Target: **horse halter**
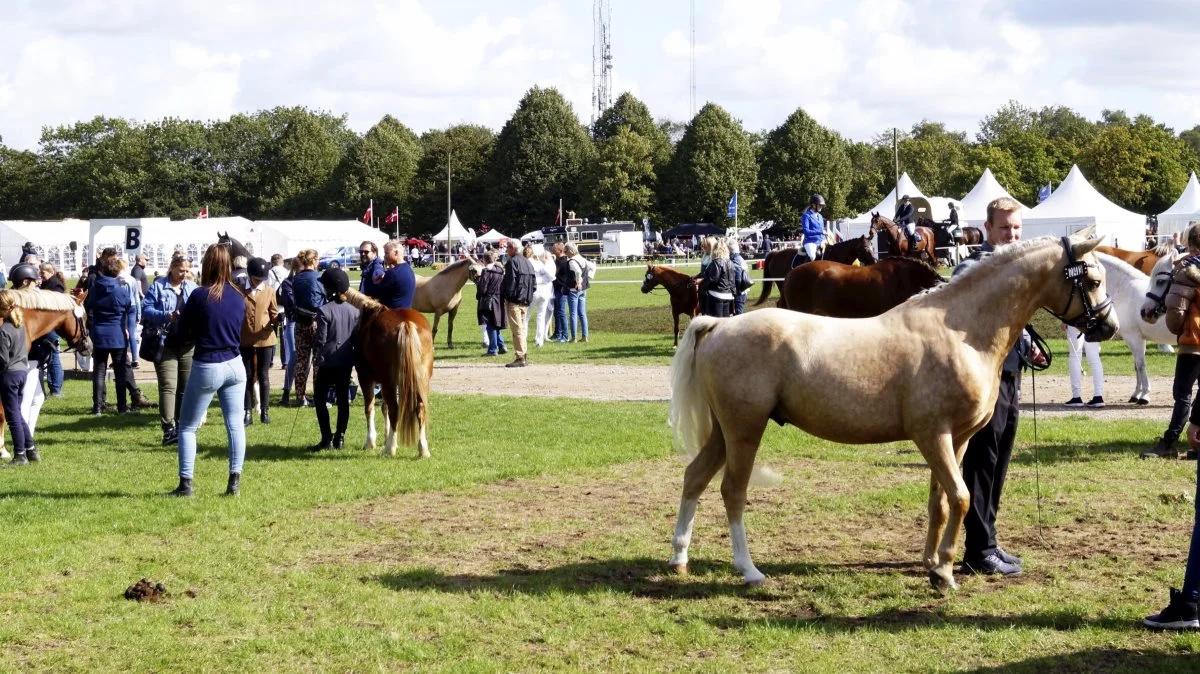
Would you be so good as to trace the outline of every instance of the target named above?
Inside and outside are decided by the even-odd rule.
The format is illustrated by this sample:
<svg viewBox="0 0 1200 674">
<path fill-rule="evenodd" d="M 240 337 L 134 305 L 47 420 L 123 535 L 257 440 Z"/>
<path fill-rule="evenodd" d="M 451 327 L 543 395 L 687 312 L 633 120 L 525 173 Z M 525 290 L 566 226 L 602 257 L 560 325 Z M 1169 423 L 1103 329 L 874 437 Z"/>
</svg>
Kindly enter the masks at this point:
<svg viewBox="0 0 1200 674">
<path fill-rule="evenodd" d="M 1155 277 L 1166 276 L 1166 283 L 1161 293 L 1157 295 L 1151 291 L 1147 291 L 1145 297 L 1151 300 L 1155 303 L 1154 312 L 1154 316 L 1161 316 L 1165 314 L 1167 310 L 1166 305 L 1166 299 L 1170 292 L 1174 284 L 1174 272 L 1177 265 L 1174 265 L 1170 271 L 1162 272 L 1158 272 Z"/>
<path fill-rule="evenodd" d="M 1063 270 L 1064 278 L 1072 285 L 1066 306 L 1061 314 L 1048 309 L 1046 310 L 1065 324 L 1075 328 L 1086 334 L 1093 332 L 1101 320 L 1106 317 L 1112 306 L 1112 299 L 1107 295 L 1098 305 L 1093 305 L 1084 285 L 1087 279 L 1087 271 L 1091 268 L 1098 268 L 1098 264 L 1090 264 L 1081 260 L 1076 260 L 1069 238 L 1064 236 L 1061 241 L 1067 255 L 1067 263 Z M 1077 296 L 1083 308 L 1082 312 L 1069 320 L 1065 316 L 1072 306 Z"/>
</svg>

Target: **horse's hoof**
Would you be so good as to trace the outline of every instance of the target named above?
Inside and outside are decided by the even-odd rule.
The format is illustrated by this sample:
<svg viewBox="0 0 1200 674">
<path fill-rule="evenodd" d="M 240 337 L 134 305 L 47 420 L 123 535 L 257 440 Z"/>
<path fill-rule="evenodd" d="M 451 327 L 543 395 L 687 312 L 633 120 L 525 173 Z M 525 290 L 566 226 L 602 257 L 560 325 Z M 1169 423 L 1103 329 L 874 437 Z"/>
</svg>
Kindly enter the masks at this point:
<svg viewBox="0 0 1200 674">
<path fill-rule="evenodd" d="M 940 575 L 936 570 L 929 571 L 929 581 L 934 590 L 944 595 L 950 591 L 958 589 L 958 585 L 954 579 L 952 574 L 945 576 Z"/>
<path fill-rule="evenodd" d="M 685 564 L 674 564 L 670 565 L 670 568 L 673 573 L 678 576 L 688 576 L 688 568 L 686 562 Z"/>
<path fill-rule="evenodd" d="M 745 587 L 750 588 L 758 588 L 763 586 L 766 580 L 765 575 L 764 577 L 750 578 L 744 580 Z"/>
</svg>

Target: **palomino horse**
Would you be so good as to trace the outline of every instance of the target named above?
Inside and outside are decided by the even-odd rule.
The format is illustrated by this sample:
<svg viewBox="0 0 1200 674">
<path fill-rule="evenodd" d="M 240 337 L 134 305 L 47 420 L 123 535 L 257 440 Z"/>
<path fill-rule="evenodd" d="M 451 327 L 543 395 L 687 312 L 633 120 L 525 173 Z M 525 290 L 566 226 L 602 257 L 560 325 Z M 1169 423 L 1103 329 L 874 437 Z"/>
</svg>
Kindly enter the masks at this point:
<svg viewBox="0 0 1200 674">
<path fill-rule="evenodd" d="M 766 579 L 752 562 L 742 519 L 752 473 L 768 484 L 773 472 L 753 469 L 762 435 L 771 420 L 790 423 L 808 433 L 833 442 L 861 445 L 913 440 L 932 469 L 924 563 L 937 590 L 955 587 L 951 566 L 970 496 L 958 467 L 970 438 L 990 420 L 999 393 L 1001 365 L 1033 314 L 1043 306 L 1094 341 L 1110 338 L 1119 328 L 1105 291 L 1104 270 L 1091 253 L 1100 239 L 1085 240 L 1091 229 L 1067 239 L 1039 238 L 1006 246 L 940 288 L 922 294 L 881 316 L 862 319 L 839 319 L 768 308 L 729 318 L 698 317 L 692 321 L 672 362 L 670 418 L 678 448 L 693 459 L 686 470 L 670 565 L 678 573 L 685 573 L 697 501 L 713 476 L 724 468 L 721 490 L 728 519 L 734 565 L 751 585 Z"/>
<path fill-rule="evenodd" d="M 673 347 L 678 347 L 678 339 L 680 316 L 695 317 L 699 311 L 699 292 L 698 287 L 693 281 L 693 277 L 689 275 L 666 266 L 649 265 L 641 289 L 641 293 L 649 293 L 655 288 L 660 285 L 667 290 L 670 297 L 671 310 L 674 324 L 674 340 Z"/>
<path fill-rule="evenodd" d="M 347 301 L 360 310 L 359 343 L 364 359 L 356 367 L 363 399 L 368 431 L 364 449 L 375 449 L 377 440 L 374 418 L 374 383 L 379 382 L 384 405 L 384 425 L 388 433 L 383 452 L 386 456 L 395 456 L 397 444 L 417 446 L 419 459 L 429 457 L 427 434 L 429 396 L 434 357 L 433 339 L 428 320 L 420 312 L 410 309 L 391 309 L 353 289 L 347 292 Z"/>
<path fill-rule="evenodd" d="M 468 270 L 474 259 L 468 257 L 449 264 L 432 277 L 416 275 L 416 289 L 413 301 L 413 310 L 434 314 L 432 334 L 435 338 L 442 314 L 448 314 L 447 339 L 447 348 L 453 349 L 453 324 L 462 296 L 462 290 L 468 279 Z"/>
<path fill-rule="evenodd" d="M 1129 347 L 1134 359 L 1137 383 L 1129 402 L 1139 405 L 1149 405 L 1150 383 L 1146 368 L 1145 355 L 1147 342 L 1163 344 L 1176 341 L 1176 336 L 1169 331 L 1164 322 L 1148 322 L 1141 317 L 1141 308 L 1147 292 L 1152 292 L 1151 278 L 1118 258 L 1097 252 L 1096 256 L 1105 269 L 1107 284 L 1120 325 L 1119 335 Z M 1174 255 L 1167 255 L 1158 261 L 1164 276 L 1169 276 L 1174 262 Z"/>
<path fill-rule="evenodd" d="M 854 237 L 827 247 L 821 259 L 850 264 L 857 262 L 862 265 L 869 265 L 876 262 L 869 237 L 865 236 Z M 795 257 L 802 249 L 785 248 L 769 253 L 764 260 L 764 278 L 785 278 L 793 268 L 792 264 Z M 772 282 L 764 281 L 762 294 L 753 305 L 757 306 L 763 304 L 770 296 L 772 286 L 778 284 L 781 295 L 783 291 L 783 281 Z"/>
<path fill-rule="evenodd" d="M 844 318 L 864 318 L 879 315 L 899 305 L 915 294 L 945 282 L 933 267 L 915 258 L 898 258 L 885 259 L 873 265 L 863 267 L 827 261 L 819 261 L 802 265 L 788 273 L 784 286 L 783 294 L 778 307 L 813 314 Z"/>
<path fill-rule="evenodd" d="M 69 347 L 75 349 L 80 356 L 90 356 L 92 347 L 87 327 L 86 315 L 82 305 L 85 294 L 73 299 L 69 294 L 47 291 L 33 288 L 25 290 L 4 290 L 0 291 L 13 293 L 17 299 L 16 305 L 22 308 L 24 316 L 24 326 L 30 343 L 53 330 L 66 341 Z M 0 454 L 7 454 L 3 434 L 0 432 Z M 0 429 L 5 422 L 4 411 L 0 407 Z"/>
<path fill-rule="evenodd" d="M 916 230 L 920 238 L 918 246 L 915 250 L 910 251 L 908 238 L 903 229 L 897 225 L 893 221 L 878 213 L 873 213 L 871 218 L 870 233 L 872 237 L 877 233 L 882 233 L 888 241 L 888 257 L 902 256 L 917 257 L 926 256 L 926 260 L 931 263 L 936 263 L 936 249 L 935 238 L 933 230 L 927 227 L 917 227 Z"/>
<path fill-rule="evenodd" d="M 1142 251 L 1133 251 L 1106 246 L 1097 247 L 1096 252 L 1117 258 L 1132 266 L 1143 274 L 1150 276 L 1157 262 L 1164 256 L 1172 256 L 1176 251 L 1173 245 L 1169 243 L 1164 243 L 1153 249 Z"/>
</svg>

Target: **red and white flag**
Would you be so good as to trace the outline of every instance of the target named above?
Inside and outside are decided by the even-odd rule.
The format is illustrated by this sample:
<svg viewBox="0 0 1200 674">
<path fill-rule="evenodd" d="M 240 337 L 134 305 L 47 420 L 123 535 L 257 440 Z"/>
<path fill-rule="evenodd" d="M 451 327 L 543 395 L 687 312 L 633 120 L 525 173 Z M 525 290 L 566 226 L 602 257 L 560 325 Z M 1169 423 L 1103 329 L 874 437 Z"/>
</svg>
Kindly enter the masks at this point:
<svg viewBox="0 0 1200 674">
<path fill-rule="evenodd" d="M 373 219 L 373 204 L 368 207 L 368 208 L 362 217 L 361 221 L 367 224 L 371 224 Z"/>
<path fill-rule="evenodd" d="M 209 212 L 207 206 L 204 206 L 197 216 L 197 219 L 209 219 Z"/>
<path fill-rule="evenodd" d="M 385 219 L 385 224 L 392 223 L 398 223 L 398 207 L 396 207 L 392 213 L 388 215 Z"/>
</svg>

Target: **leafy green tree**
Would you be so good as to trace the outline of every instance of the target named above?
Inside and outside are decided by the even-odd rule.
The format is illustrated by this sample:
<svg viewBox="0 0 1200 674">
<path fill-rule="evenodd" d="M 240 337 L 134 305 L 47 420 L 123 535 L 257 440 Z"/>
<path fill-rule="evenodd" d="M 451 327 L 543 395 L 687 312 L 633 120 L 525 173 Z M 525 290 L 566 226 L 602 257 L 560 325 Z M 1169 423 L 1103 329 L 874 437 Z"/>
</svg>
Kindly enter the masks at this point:
<svg viewBox="0 0 1200 674">
<path fill-rule="evenodd" d="M 148 151 L 145 134 L 140 128 L 123 119 L 96 117 L 89 121 L 43 130 L 40 146 L 52 172 L 52 192 L 54 197 L 47 208 L 52 217 L 104 218 L 109 217 L 137 217 L 143 215 L 141 197 L 147 182 Z"/>
<path fill-rule="evenodd" d="M 887 178 L 892 172 L 885 169 L 881 155 L 871 143 L 855 142 L 847 145 L 847 154 L 850 161 L 851 172 L 846 204 L 849 214 L 855 215 L 865 212 L 876 205 L 882 199 L 886 192 L 892 189 Z"/>
<path fill-rule="evenodd" d="M 753 212 L 758 170 L 755 152 L 743 127 L 718 105 L 710 103 L 705 105 L 687 127 L 666 170 L 660 191 L 663 215 L 667 223 L 698 222 L 732 225 L 733 219 L 727 217 L 726 206 L 735 189 L 739 194 L 740 213 L 747 214 Z"/>
<path fill-rule="evenodd" d="M 194 217 L 201 207 L 210 203 L 219 208 L 213 175 L 214 169 L 209 142 L 209 130 L 203 122 L 167 118 L 145 125 L 143 129 L 146 139 L 148 161 L 145 186 L 141 194 L 141 213 L 147 216 L 163 216 L 178 219 Z"/>
<path fill-rule="evenodd" d="M 208 130 L 208 144 L 212 158 L 213 172 L 212 176 L 215 207 L 211 207 L 211 214 L 226 213 L 254 219 L 263 217 L 265 212 L 261 204 L 268 166 L 268 146 L 272 143 L 274 131 L 266 112 L 252 115 L 235 114 L 228 119 L 213 123 Z"/>
<path fill-rule="evenodd" d="M 1191 159 L 1192 163 L 1200 162 L 1200 124 L 1191 129 L 1180 133 L 1179 139 L 1190 153 L 1194 159 Z"/>
<path fill-rule="evenodd" d="M 961 169 L 951 180 L 949 194 L 956 198 L 964 196 L 973 188 L 985 169 L 990 169 L 998 182 L 1015 196 L 1014 187 L 1019 184 L 1020 179 L 1014 158 L 1003 148 L 990 145 L 972 145 L 967 149 Z"/>
<path fill-rule="evenodd" d="M 928 195 L 942 195 L 951 194 L 955 176 L 962 173 L 968 146 L 965 133 L 947 131 L 944 124 L 924 120 L 912 127 L 912 132 L 898 144 L 901 170 L 908 173 L 915 183 Z"/>
<path fill-rule="evenodd" d="M 522 99 L 516 111 L 502 129 L 497 139 L 491 168 L 493 217 L 497 220 L 493 225 L 517 230 L 549 225 L 553 220 L 561 198 L 568 209 L 580 202 L 580 180 L 586 165 L 593 159 L 594 151 L 590 138 L 568 103 L 556 89 L 534 87 Z"/>
<path fill-rule="evenodd" d="M 1148 162 L 1147 169 L 1142 177 L 1147 184 L 1148 194 L 1144 202 L 1136 205 L 1135 210 L 1147 213 L 1160 213 L 1171 206 L 1185 187 L 1190 172 L 1195 163 L 1189 162 L 1188 149 L 1175 135 L 1173 130 L 1155 122 L 1147 115 L 1139 115 L 1134 120 L 1131 129 L 1135 137 L 1144 148 Z"/>
<path fill-rule="evenodd" d="M 372 198 L 376 204 L 376 213 L 382 221 L 396 207 L 399 211 L 399 230 L 406 231 L 412 223 L 413 195 L 412 187 L 421 153 L 420 143 L 412 131 L 390 115 L 386 115 L 361 138 L 351 145 L 337 172 L 338 206 L 343 213 L 361 213 Z M 391 232 L 390 226 L 383 229 Z"/>
<path fill-rule="evenodd" d="M 1083 151 L 1079 158 L 1080 167 L 1094 187 L 1115 203 L 1128 208 L 1137 208 L 1146 202 L 1150 193 L 1149 185 L 1144 178 L 1150 165 L 1145 146 L 1129 127 L 1122 125 L 1112 125 L 1104 127 Z"/>
<path fill-rule="evenodd" d="M 759 155 L 758 186 L 754 214 L 759 219 L 773 221 L 784 228 L 798 229 L 800 216 L 807 206 L 811 195 L 819 192 L 826 200 L 826 213 L 830 218 L 852 215 L 845 202 L 850 193 L 853 170 L 845 141 L 836 133 L 822 126 L 801 109 L 796 109 L 783 124 L 767 134 Z"/>
<path fill-rule="evenodd" d="M 599 143 L 615 137 L 622 127 L 627 127 L 631 132 L 641 136 L 650 142 L 653 150 L 653 161 L 657 170 L 669 161 L 672 145 L 667 133 L 653 120 L 646 105 L 630 93 L 623 93 L 608 110 L 601 114 L 593 126 L 593 137 Z"/>
<path fill-rule="evenodd" d="M 47 202 L 51 195 L 46 162 L 35 152 L 14 150 L 0 145 L 0 219 L 35 219 L 48 217 Z"/>
<path fill-rule="evenodd" d="M 655 166 L 656 146 L 651 140 L 633 131 L 627 126 L 620 126 L 614 135 L 599 143 L 597 160 L 589 164 L 584 174 L 585 196 L 585 207 L 598 218 L 605 217 L 611 220 L 639 219 L 646 217 L 657 219 L 654 212 L 655 188 L 657 177 Z"/>
<path fill-rule="evenodd" d="M 354 134 L 345 128 L 345 117 L 335 117 L 302 109 L 287 109 L 276 113 L 276 119 L 269 120 L 272 125 L 282 122 L 282 129 L 267 145 L 265 151 L 266 161 L 260 206 L 261 212 L 269 217 L 307 219 L 344 215 L 333 204 L 335 192 L 332 179 L 344 153 L 353 142 Z"/>
<path fill-rule="evenodd" d="M 401 229 L 411 235 L 435 233 L 447 224 L 447 155 L 451 157 L 453 207 L 465 226 L 477 228 L 493 210 L 488 199 L 488 172 L 496 138 L 495 134 L 485 127 L 473 125 L 457 125 L 447 129 L 427 132 L 421 136 L 422 155 L 417 165 L 412 188 L 414 197 L 413 216 L 410 226 Z"/>
</svg>

